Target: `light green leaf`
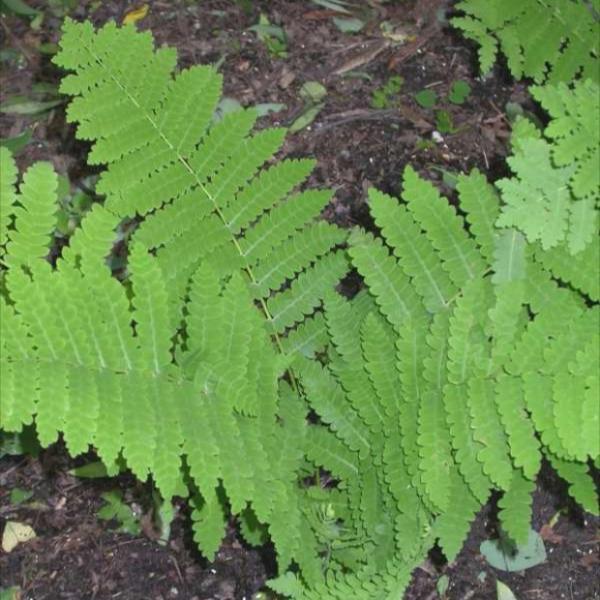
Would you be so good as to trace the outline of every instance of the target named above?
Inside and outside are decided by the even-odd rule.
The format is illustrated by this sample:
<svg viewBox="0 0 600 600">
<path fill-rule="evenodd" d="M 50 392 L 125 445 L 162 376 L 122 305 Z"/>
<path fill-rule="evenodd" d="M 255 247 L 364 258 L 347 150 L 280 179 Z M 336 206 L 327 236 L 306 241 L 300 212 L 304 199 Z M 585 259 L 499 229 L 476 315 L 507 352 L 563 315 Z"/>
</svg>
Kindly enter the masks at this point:
<svg viewBox="0 0 600 600">
<path fill-rule="evenodd" d="M 75 468 L 68 471 L 69 474 L 80 478 L 100 478 L 107 477 L 108 473 L 105 464 L 101 461 L 95 461 Z"/>
<path fill-rule="evenodd" d="M 285 109 L 287 105 L 280 103 L 262 103 L 254 106 L 254 108 L 259 117 L 265 116 L 271 113 L 276 113 L 281 111 Z"/>
<path fill-rule="evenodd" d="M 300 115 L 292 124 L 289 128 L 289 132 L 297 132 L 303 129 L 312 123 L 318 115 L 324 106 L 325 104 L 321 103 L 310 108 Z"/>
<path fill-rule="evenodd" d="M 15 97 L 0 104 L 0 112 L 7 114 L 36 115 L 47 111 L 63 103 L 63 100 L 38 101 L 32 100 L 22 97 Z"/>
<path fill-rule="evenodd" d="M 355 33 L 361 31 L 365 25 L 364 21 L 357 18 L 346 18 L 334 17 L 333 21 L 337 28 L 344 33 Z"/>
<path fill-rule="evenodd" d="M 321 101 L 327 94 L 326 88 L 320 83 L 316 81 L 306 81 L 301 87 L 299 91 L 300 96 L 306 101 L 317 103 Z"/>
<path fill-rule="evenodd" d="M 516 596 L 513 593 L 508 586 L 499 580 L 495 583 L 497 584 L 497 600 L 518 600 Z"/>
<path fill-rule="evenodd" d="M 540 535 L 536 531 L 531 530 L 526 544 L 522 545 L 516 547 L 504 540 L 489 540 L 482 543 L 480 547 L 480 551 L 490 565 L 495 568 L 500 570 L 512 572 L 525 570 L 542 563 L 547 559 L 544 543 Z"/>
</svg>

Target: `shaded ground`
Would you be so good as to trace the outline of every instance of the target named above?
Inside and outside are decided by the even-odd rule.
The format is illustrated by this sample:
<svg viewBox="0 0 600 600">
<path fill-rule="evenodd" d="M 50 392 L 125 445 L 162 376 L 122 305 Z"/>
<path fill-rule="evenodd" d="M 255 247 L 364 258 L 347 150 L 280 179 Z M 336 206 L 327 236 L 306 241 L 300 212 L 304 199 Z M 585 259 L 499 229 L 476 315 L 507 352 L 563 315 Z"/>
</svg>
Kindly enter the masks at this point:
<svg viewBox="0 0 600 600">
<path fill-rule="evenodd" d="M 293 123 L 308 108 L 298 92 L 305 81 L 319 81 L 327 90 L 322 109 L 310 126 L 290 136 L 283 151 L 286 156 L 314 156 L 319 162 L 310 184 L 335 188 L 337 195 L 324 216 L 344 225 L 367 225 L 365 191 L 372 184 L 387 192 L 398 193 L 402 169 L 409 163 L 451 195 L 451 173 L 477 167 L 493 179 L 503 174 L 510 125 L 504 111 L 508 100 L 530 108 L 524 86 L 504 79 L 500 68 L 484 81 L 478 80 L 474 50 L 436 18 L 445 7 L 444 0 L 364 4 L 365 29 L 355 34 L 343 33 L 333 24 L 333 14 L 310 2 L 275 1 L 252 2 L 249 12 L 228 0 L 150 2 L 150 12 L 138 25 L 153 30 L 158 41 L 178 47 L 181 66 L 205 62 L 219 63 L 225 79 L 225 94 L 246 106 L 264 103 L 282 103 L 286 107 L 261 119 L 261 126 Z M 24 597 L 37 600 L 82 599 L 249 599 L 273 572 L 272 557 L 242 545 L 232 528 L 214 564 L 207 564 L 193 549 L 184 507 L 176 517 L 168 545 L 160 545 L 151 524 L 150 491 L 129 478 L 81 480 L 66 473 L 74 464 L 60 447 L 43 453 L 39 458 L 0 458 L 0 519 L 30 523 L 39 537 L 0 557 L 2 585 L 20 585 Z M 564 509 L 553 528 L 545 528 L 548 561 L 521 574 L 500 573 L 485 564 L 478 545 L 493 534 L 493 507 L 487 506 L 477 519 L 462 553 L 452 566 L 437 565 L 435 557 L 416 572 L 407 599 L 430 600 L 439 597 L 435 587 L 442 572 L 449 577 L 449 600 L 494 599 L 496 576 L 506 583 L 520 600 L 590 600 L 598 598 L 598 520 L 586 518 L 569 508 L 563 488 L 550 476 L 541 483 L 534 500 L 534 527 L 538 531 Z M 13 16 L 3 18 L 1 31 L 3 52 L 0 76 L 0 102 L 20 94 L 30 96 L 35 86 L 55 86 L 61 74 L 40 51 L 40 44 L 56 43 L 60 21 L 42 0 L 30 3 L 45 10 L 46 17 L 39 30 L 31 30 L 28 21 Z M 40 159 L 49 160 L 77 186 L 92 172 L 85 164 L 86 145 L 73 140 L 73 129 L 65 124 L 61 106 L 36 117 L 0 113 L 0 137 L 12 137 L 29 127 L 33 139 L 17 156 L 22 167 Z M 115 488 L 123 490 L 125 503 L 139 508 L 144 534 L 133 537 L 110 527 L 97 517 L 102 493 Z M 287 57 L 274 56 L 249 28 L 257 22 L 260 11 L 287 34 Z M 71 13 L 74 18 L 90 18 L 98 25 L 113 17 L 120 20 L 130 4 L 113 1 L 98 3 L 80 1 Z M 371 99 L 394 75 L 404 78 L 400 92 L 383 108 L 373 108 Z M 454 105 L 445 98 L 455 80 L 468 81 L 473 91 L 463 105 Z M 415 101 L 414 93 L 432 88 L 440 99 L 435 109 L 424 109 Z M 405 34 L 411 40 L 393 47 L 380 31 L 385 21 L 394 35 Z M 16 488 L 33 491 L 33 497 L 21 505 L 10 505 L 10 492 Z M 440 132 L 434 110 L 448 111 L 454 132 Z"/>
</svg>

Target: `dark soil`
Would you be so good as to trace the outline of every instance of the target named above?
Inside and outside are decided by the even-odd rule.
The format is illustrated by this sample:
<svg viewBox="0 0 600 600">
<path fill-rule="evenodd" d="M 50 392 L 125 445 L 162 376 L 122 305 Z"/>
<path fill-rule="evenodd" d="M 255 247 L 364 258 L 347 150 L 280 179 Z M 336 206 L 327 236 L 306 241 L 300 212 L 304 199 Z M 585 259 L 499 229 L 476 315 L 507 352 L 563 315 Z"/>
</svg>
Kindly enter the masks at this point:
<svg viewBox="0 0 600 600">
<path fill-rule="evenodd" d="M 158 42 L 178 47 L 181 66 L 208 62 L 219 63 L 225 82 L 225 94 L 246 106 L 267 102 L 286 104 L 286 109 L 261 118 L 260 126 L 291 125 L 306 107 L 298 92 L 305 81 L 318 81 L 328 89 L 323 108 L 310 127 L 289 136 L 282 154 L 289 156 L 314 156 L 318 163 L 309 185 L 333 187 L 337 194 L 324 216 L 343 225 L 368 225 L 366 191 L 370 185 L 397 194 L 404 166 L 410 164 L 449 195 L 453 194 L 450 174 L 477 167 L 493 180 L 504 174 L 510 124 L 504 109 L 509 100 L 531 109 L 525 85 L 510 81 L 500 65 L 484 82 L 478 77 L 475 50 L 436 17 L 449 8 L 444 0 L 363 3 L 367 24 L 359 34 L 342 33 L 334 26 L 331 13 L 310 2 L 285 0 L 252 2 L 248 13 L 232 0 L 154 1 L 139 27 L 152 30 Z M 0 555 L 1 586 L 18 585 L 31 600 L 90 599 L 250 599 L 274 573 L 272 555 L 244 546 L 232 527 L 214 563 L 208 565 L 193 548 L 185 506 L 180 507 L 167 545 L 159 545 L 152 524 L 150 489 L 129 478 L 83 480 L 66 473 L 75 464 L 60 446 L 41 453 L 40 458 L 6 457 L 0 459 L 0 519 L 30 523 L 38 538 Z M 562 486 L 550 475 L 543 477 L 534 498 L 534 528 L 545 533 L 548 561 L 517 575 L 498 571 L 488 566 L 479 552 L 480 543 L 494 535 L 494 511 L 492 503 L 478 515 L 462 553 L 451 566 L 432 558 L 416 571 L 406 598 L 412 600 L 437 599 L 436 585 L 442 573 L 449 577 L 449 600 L 496 599 L 496 578 L 507 584 L 519 600 L 599 600 L 598 520 L 572 510 Z M 39 30 L 33 30 L 27 21 L 14 16 L 2 17 L 2 49 L 16 49 L 16 58 L 1 60 L 0 95 L 1 102 L 17 94 L 30 95 L 35 83 L 57 84 L 61 73 L 39 49 L 41 43 L 57 42 L 61 19 L 48 8 L 50 2 L 29 2 L 47 14 Z M 84 164 L 88 146 L 74 140 L 74 129 L 65 123 L 62 106 L 37 117 L 0 114 L 0 137 L 12 137 L 31 127 L 34 139 L 17 155 L 21 168 L 37 160 L 48 160 L 76 186 L 92 171 Z M 103 491 L 121 488 L 126 502 L 139 507 L 144 534 L 131 537 L 96 517 Z M 287 58 L 273 56 L 248 28 L 257 22 L 260 12 L 285 29 L 288 40 Z M 70 16 L 90 19 L 98 26 L 111 18 L 120 21 L 131 4 L 117 1 L 94 2 L 80 0 Z M 449 111 L 455 132 L 438 134 L 434 110 L 419 107 L 413 93 L 429 87 L 439 94 L 438 108 Z M 405 80 L 397 98 L 381 110 L 372 108 L 371 95 L 396 74 Z M 384 22 L 407 33 L 412 41 L 382 50 L 371 60 L 364 59 L 383 39 L 379 25 Z M 445 97 L 454 80 L 468 81 L 473 91 L 463 106 L 451 104 Z M 22 505 L 10 506 L 10 493 L 15 487 L 33 491 L 33 497 Z M 345 66 L 361 63 L 358 78 L 335 73 Z M 552 528 L 548 526 L 560 510 L 560 516 Z"/>
</svg>

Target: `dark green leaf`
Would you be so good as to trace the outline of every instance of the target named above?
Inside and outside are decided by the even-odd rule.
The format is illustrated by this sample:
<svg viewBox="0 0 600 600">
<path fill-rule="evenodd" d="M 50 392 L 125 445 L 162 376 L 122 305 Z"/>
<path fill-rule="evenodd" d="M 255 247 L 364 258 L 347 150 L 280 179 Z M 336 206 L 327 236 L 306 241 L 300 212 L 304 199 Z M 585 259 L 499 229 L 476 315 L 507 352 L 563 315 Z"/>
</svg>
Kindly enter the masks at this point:
<svg viewBox="0 0 600 600">
<path fill-rule="evenodd" d="M 436 105 L 437 100 L 437 96 L 436 92 L 430 89 L 425 89 L 415 94 L 415 99 L 418 104 L 422 107 L 427 109 L 431 108 Z"/>
</svg>

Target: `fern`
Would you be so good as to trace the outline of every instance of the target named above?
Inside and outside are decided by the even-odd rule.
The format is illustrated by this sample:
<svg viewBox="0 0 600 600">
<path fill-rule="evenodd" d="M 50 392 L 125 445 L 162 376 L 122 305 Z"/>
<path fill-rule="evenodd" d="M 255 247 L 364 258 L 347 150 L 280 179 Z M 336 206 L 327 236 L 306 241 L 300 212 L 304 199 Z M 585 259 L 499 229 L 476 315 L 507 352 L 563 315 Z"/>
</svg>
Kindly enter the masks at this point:
<svg viewBox="0 0 600 600">
<path fill-rule="evenodd" d="M 340 457 L 346 453 L 345 463 L 370 461 L 373 474 L 383 470 L 383 478 L 358 476 L 371 493 L 392 500 L 381 504 L 397 527 L 396 545 L 423 535 L 428 527 L 450 559 L 457 555 L 473 517 L 495 488 L 503 491 L 501 517 L 506 534 L 521 542 L 529 529 L 531 498 L 544 450 L 580 466 L 596 451 L 591 435 L 598 411 L 590 402 L 598 381 L 589 369 L 596 357 L 596 309 L 585 308 L 574 293 L 559 288 L 535 261 L 523 235 L 513 229 L 498 229 L 494 223 L 499 213 L 498 200 L 479 173 L 461 177 L 459 195 L 469 228 L 429 185 L 407 168 L 402 202 L 373 190 L 370 195 L 371 209 L 387 246 L 359 229 L 351 234 L 349 253 L 375 303 L 368 302 L 364 292 L 351 302 L 333 296 L 325 302 L 325 316 L 332 345 L 325 367 L 311 364 L 300 379 L 312 407 L 345 447 L 332 453 L 330 465 L 320 462 L 342 480 L 354 476 L 340 468 Z M 370 507 L 359 495 L 348 498 L 349 505 L 363 514 L 363 536 L 376 527 Z M 562 388 L 578 386 L 578 411 L 564 414 Z M 577 471 L 575 493 L 591 507 L 585 473 Z M 382 465 L 378 459 L 378 431 L 386 437 Z M 362 444 L 348 429 L 347 416 L 352 415 L 352 431 L 361 429 Z M 576 326 L 566 327 L 574 320 L 551 317 L 571 310 Z M 391 355 L 395 344 L 397 361 L 393 367 L 384 357 Z M 533 390 L 545 405 L 537 407 L 530 396 Z M 576 424 L 586 434 L 578 437 L 571 428 Z M 589 344 L 577 355 L 575 344 Z M 556 390 L 556 376 L 565 378 Z"/>
<path fill-rule="evenodd" d="M 546 81 L 550 83 L 568 82 L 580 75 L 598 80 L 597 60 L 598 56 L 598 19 L 592 4 L 570 0 L 534 0 L 530 2 L 522 2 L 518 0 L 463 0 L 457 6 L 464 14 L 452 20 L 453 25 L 459 28 L 467 38 L 474 40 L 479 46 L 479 62 L 482 73 L 488 72 L 492 66 L 500 49 L 506 57 L 510 71 L 516 78 L 530 77 L 539 83 Z"/>
<path fill-rule="evenodd" d="M 349 269 L 345 255 L 335 249 L 346 240 L 344 231 L 315 220 L 332 195 L 322 190 L 296 191 L 312 170 L 312 160 L 284 160 L 263 169 L 283 143 L 284 129 L 272 129 L 250 134 L 257 117 L 253 111 L 239 111 L 214 124 L 211 119 L 221 91 L 221 79 L 211 67 L 193 67 L 174 76 L 176 57 L 171 49 L 154 50 L 151 35 L 109 24 L 96 33 L 90 25 L 66 21 L 56 63 L 73 72 L 62 80 L 62 91 L 73 96 L 67 117 L 78 124 L 77 135 L 92 142 L 89 163 L 106 165 L 96 189 L 107 197 L 88 212 L 53 266 L 46 260 L 56 222 L 56 176 L 48 164 L 32 166 L 15 192 L 16 168 L 10 156 L 2 149 L 2 246 L 6 285 L 2 297 L 2 318 L 12 326 L 2 330 L 1 427 L 13 432 L 34 421 L 43 446 L 50 445 L 62 434 L 72 455 L 81 454 L 93 446 L 111 471 L 120 455 L 141 481 L 151 476 L 166 501 L 180 491 L 182 459 L 189 470 L 195 538 L 208 558 L 217 550 L 224 532 L 225 505 L 235 514 L 250 510 L 274 541 L 282 571 L 295 561 L 307 582 L 321 580 L 320 540 L 304 517 L 305 492 L 302 485 L 306 410 L 290 408 L 290 393 L 298 404 L 298 393 L 279 386 L 279 379 L 302 354 L 312 355 L 326 345 L 321 300 Z M 118 279 L 107 264 L 122 219 L 135 216 L 140 223 L 127 243 L 127 269 Z"/>
<path fill-rule="evenodd" d="M 600 93 L 597 84 L 588 80 L 576 84 L 572 91 L 563 84 L 556 86 L 534 87 L 531 91 L 553 118 L 542 136 L 534 129 L 524 124 L 517 126 L 513 139 L 514 156 L 507 160 L 516 177 L 498 181 L 504 202 L 498 224 L 505 227 L 516 227 L 522 231 L 530 242 L 539 241 L 544 252 L 556 248 L 575 256 L 593 243 L 598 231 L 598 206 L 600 195 L 600 181 L 596 166 L 600 159 L 596 142 L 600 134 Z M 556 258 L 548 263 L 556 265 Z M 584 289 L 593 286 L 584 284 Z"/>
<path fill-rule="evenodd" d="M 479 172 L 459 176 L 456 209 L 408 166 L 400 200 L 371 189 L 370 207 L 380 238 L 357 228 L 349 234 L 316 218 L 332 196 L 328 190 L 300 190 L 314 164 L 309 160 L 275 160 L 286 131 L 276 128 L 252 133 L 257 114 L 243 109 L 212 121 L 221 90 L 220 76 L 209 66 L 175 72 L 176 54 L 170 49 L 154 50 L 152 36 L 110 24 L 99 30 L 67 20 L 56 63 L 70 71 L 60 89 L 73 97 L 67 113 L 80 138 L 91 141 L 90 163 L 104 165 L 97 190 L 106 197 L 88 212 L 55 261 L 47 260 L 56 224 L 56 176 L 48 164 L 33 165 L 16 190 L 17 170 L 9 153 L 0 149 L 0 248 L 2 253 L 0 427 L 12 432 L 34 423 L 43 447 L 62 437 L 73 456 L 94 448 L 112 473 L 123 458 L 139 480 L 151 478 L 166 501 L 176 494 L 189 495 L 195 540 L 209 559 L 218 550 L 230 513 L 238 516 L 242 533 L 250 543 L 274 542 L 280 575 L 272 587 L 295 598 L 398 598 L 404 591 L 411 571 L 437 542 L 450 560 L 455 557 L 480 506 L 498 489 L 503 530 L 521 542 L 529 529 L 532 490 L 544 455 L 569 485 L 569 492 L 586 510 L 597 512 L 597 497 L 588 464 L 598 460 L 598 287 L 589 265 L 597 259 L 598 180 L 591 171 L 597 152 L 597 84 L 590 81 L 533 90 L 553 118 L 542 136 L 524 119 L 515 125 L 513 177 L 499 182 L 502 200 Z M 529 43 L 519 50 L 510 23 L 529 23 L 537 9 L 509 3 L 502 17 L 490 3 L 462 2 L 462 8 L 474 16 L 465 22 L 491 52 L 494 42 L 484 27 L 496 31 L 523 72 L 545 78 L 546 68 Z M 573 20 L 572 3 L 563 0 L 565 23 L 541 24 L 565 42 L 548 61 L 549 79 L 591 68 L 575 51 L 588 26 L 582 18 L 578 35 L 560 33 Z M 110 267 L 117 232 L 125 219 L 133 231 L 124 241 L 127 268 L 116 274 Z M 350 301 L 332 290 L 352 267 L 364 278 L 364 289 Z M 487 10 L 485 27 L 476 17 Z"/>
</svg>

